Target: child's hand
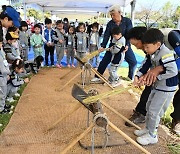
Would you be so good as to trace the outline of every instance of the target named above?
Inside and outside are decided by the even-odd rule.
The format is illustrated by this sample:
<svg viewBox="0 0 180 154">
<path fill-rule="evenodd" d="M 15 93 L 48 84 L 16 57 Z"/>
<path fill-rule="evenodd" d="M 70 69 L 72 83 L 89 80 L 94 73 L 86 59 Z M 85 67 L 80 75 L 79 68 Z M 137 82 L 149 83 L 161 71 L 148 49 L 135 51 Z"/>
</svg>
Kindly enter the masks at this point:
<svg viewBox="0 0 180 154">
<path fill-rule="evenodd" d="M 24 81 L 26 83 L 28 83 L 29 82 L 29 78 L 25 78 Z"/>
<path fill-rule="evenodd" d="M 98 49 L 99 52 L 103 52 L 104 50 L 104 48 L 102 47 Z"/>
<path fill-rule="evenodd" d="M 125 53 L 128 49 L 128 46 L 126 44 L 125 49 L 123 52 Z"/>
<path fill-rule="evenodd" d="M 10 76 L 8 74 L 7 79 L 8 80 L 10 80 Z"/>
<path fill-rule="evenodd" d="M 52 43 L 47 43 L 45 44 L 49 47 L 51 44 Z"/>
<path fill-rule="evenodd" d="M 63 41 L 64 40 L 59 40 L 59 44 L 60 42 L 62 45 Z"/>
</svg>

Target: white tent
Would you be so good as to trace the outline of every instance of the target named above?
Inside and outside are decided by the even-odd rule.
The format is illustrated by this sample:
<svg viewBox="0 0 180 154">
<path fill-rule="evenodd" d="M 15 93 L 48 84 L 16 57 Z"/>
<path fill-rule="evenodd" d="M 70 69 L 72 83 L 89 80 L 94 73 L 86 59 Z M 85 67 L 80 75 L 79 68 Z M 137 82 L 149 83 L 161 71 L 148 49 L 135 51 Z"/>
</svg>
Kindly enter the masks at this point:
<svg viewBox="0 0 180 154">
<path fill-rule="evenodd" d="M 118 4 L 123 7 L 124 7 L 131 3 L 133 0 L 93 0 L 24 0 L 24 5 L 29 4 L 36 4 L 42 7 L 43 11 L 49 11 L 53 14 L 69 17 L 78 18 L 78 16 L 84 17 L 88 18 L 92 16 L 98 16 L 96 15 L 100 12 L 107 13 L 108 8 L 112 6 L 114 4 Z"/>
</svg>

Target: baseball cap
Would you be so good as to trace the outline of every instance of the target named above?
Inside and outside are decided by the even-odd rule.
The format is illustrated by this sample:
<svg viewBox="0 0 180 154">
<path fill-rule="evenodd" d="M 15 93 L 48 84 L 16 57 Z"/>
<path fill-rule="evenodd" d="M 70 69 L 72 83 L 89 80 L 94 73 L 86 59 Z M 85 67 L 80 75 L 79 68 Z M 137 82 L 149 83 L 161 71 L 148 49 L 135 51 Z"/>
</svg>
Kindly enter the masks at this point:
<svg viewBox="0 0 180 154">
<path fill-rule="evenodd" d="M 8 32 L 6 35 L 6 40 L 11 40 L 20 38 L 19 37 L 19 36 L 13 32 Z"/>
<path fill-rule="evenodd" d="M 14 26 L 16 26 L 18 29 L 20 26 L 20 15 L 19 14 L 13 7 L 7 6 L 5 12 L 3 13 L 5 13 L 12 19 Z"/>
</svg>

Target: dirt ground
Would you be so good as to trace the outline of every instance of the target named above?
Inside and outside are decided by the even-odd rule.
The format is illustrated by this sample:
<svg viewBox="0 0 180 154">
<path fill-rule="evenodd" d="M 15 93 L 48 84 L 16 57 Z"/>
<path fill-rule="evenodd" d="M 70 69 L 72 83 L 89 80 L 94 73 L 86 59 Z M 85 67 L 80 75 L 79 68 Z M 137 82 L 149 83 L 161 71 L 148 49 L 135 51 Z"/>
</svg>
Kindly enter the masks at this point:
<svg viewBox="0 0 180 154">
<path fill-rule="evenodd" d="M 60 153 L 71 141 L 85 130 L 87 126 L 87 109 L 82 106 L 72 114 L 59 123 L 55 124 L 58 120 L 68 113 L 79 104 L 71 95 L 71 91 L 73 84 L 78 82 L 80 79 L 80 75 L 61 91 L 60 90 L 63 86 L 68 81 L 79 72 L 79 69 L 73 69 L 65 68 L 61 69 L 53 68 L 43 68 L 38 74 L 33 76 L 30 82 L 25 89 L 20 99 L 13 115 L 8 125 L 0 137 L 0 154 L 41 154 L 53 154 Z M 122 114 L 128 118 L 131 114 L 137 102 L 133 94 L 126 91 L 122 93 L 103 100 Z M 110 136 L 120 143 L 119 146 L 102 149 L 95 149 L 95 153 L 102 154 L 140 154 L 142 152 L 129 142 L 109 128 Z M 160 126 L 159 133 L 159 144 L 143 147 L 153 154 L 164 153 L 170 153 L 166 145 L 166 144 L 169 139 L 168 135 L 164 131 Z M 130 128 L 125 126 L 123 120 L 113 113 L 104 107 L 103 108 L 108 116 L 109 120 L 133 139 L 137 139 L 132 133 L 136 129 L 132 127 Z M 112 90 L 106 85 L 91 84 L 91 85 L 85 87 L 85 92 L 92 88 L 96 88 L 100 93 Z M 81 148 L 78 143 L 66 153 L 81 154 L 91 153 L 91 151 Z M 81 141 L 85 144 L 90 144 L 90 133 Z M 97 135 L 98 140 L 95 142 L 99 142 L 103 137 Z M 51 130 L 47 131 L 47 129 L 55 125 Z M 98 131 L 102 134 L 98 129 Z"/>
</svg>

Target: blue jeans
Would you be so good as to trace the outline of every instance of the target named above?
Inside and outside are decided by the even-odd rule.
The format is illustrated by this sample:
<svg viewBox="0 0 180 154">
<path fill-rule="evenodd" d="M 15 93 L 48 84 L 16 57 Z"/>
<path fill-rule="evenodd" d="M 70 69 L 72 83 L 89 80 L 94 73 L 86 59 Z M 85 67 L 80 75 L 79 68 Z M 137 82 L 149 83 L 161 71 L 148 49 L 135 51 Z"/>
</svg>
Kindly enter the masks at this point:
<svg viewBox="0 0 180 154">
<path fill-rule="evenodd" d="M 125 54 L 125 59 L 129 65 L 129 69 L 128 76 L 130 79 L 133 79 L 135 70 L 136 68 L 137 62 L 134 54 L 131 48 L 129 47 Z M 100 74 L 104 75 L 103 74 L 105 71 L 108 65 L 111 61 L 112 56 L 111 52 L 107 51 L 104 56 L 100 63 L 98 68 L 97 70 Z M 95 77 L 97 77 L 96 74 Z"/>
</svg>

